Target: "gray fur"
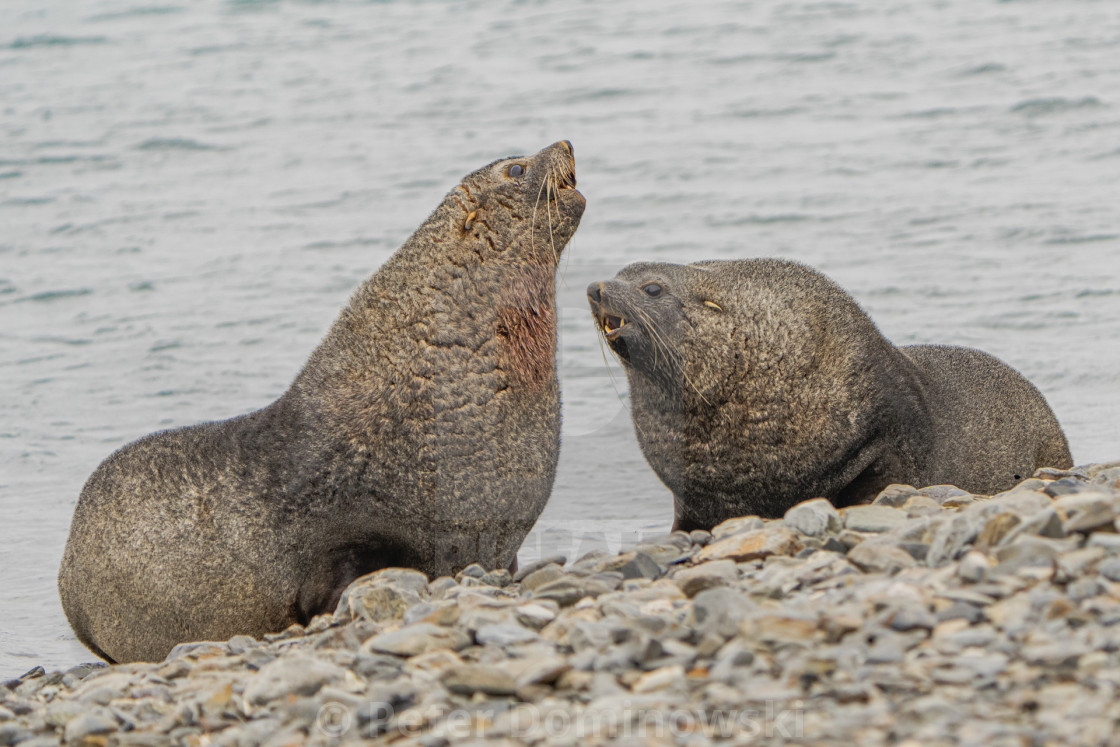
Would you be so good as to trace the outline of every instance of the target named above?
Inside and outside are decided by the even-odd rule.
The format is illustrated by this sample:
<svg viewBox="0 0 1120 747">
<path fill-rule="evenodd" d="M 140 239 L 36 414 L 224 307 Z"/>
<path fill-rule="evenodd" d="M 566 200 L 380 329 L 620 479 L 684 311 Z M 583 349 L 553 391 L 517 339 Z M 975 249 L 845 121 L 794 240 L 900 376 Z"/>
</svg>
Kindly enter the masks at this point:
<svg viewBox="0 0 1120 747">
<path fill-rule="evenodd" d="M 349 580 L 383 566 L 410 566 L 436 577 L 477 561 L 489 567 L 507 567 L 547 501 L 554 479 L 560 432 L 559 390 L 555 366 L 555 272 L 560 252 L 576 229 L 585 204 L 575 185 L 571 146 L 565 141 L 532 156 L 500 160 L 467 176 L 396 253 L 357 292 L 287 392 L 271 405 L 241 417 L 152 434 L 110 455 L 88 480 L 76 508 L 58 580 L 63 606 L 79 639 L 102 657 L 116 661 L 161 660 L 177 642 L 269 633 L 332 609 Z M 514 163 L 527 169 L 520 179 L 508 175 Z"/>
<path fill-rule="evenodd" d="M 986 353 L 962 347 L 923 345 L 895 348 L 847 293 L 812 268 L 780 259 L 737 260 L 686 264 L 638 263 L 627 266 L 612 281 L 592 284 L 588 291 L 594 316 L 602 325 L 608 314 L 629 322 L 607 340 L 628 374 L 634 426 L 645 458 L 674 495 L 676 527 L 706 529 L 730 517 L 753 514 L 775 518 L 801 500 L 822 496 L 839 505 L 866 502 L 889 483 L 954 484 L 972 492 L 989 494 L 1003 490 L 1043 466 L 1066 468 L 1073 465 L 1066 438 L 1041 393 L 1015 370 Z M 652 281 L 664 288 L 656 299 L 642 290 Z"/>
</svg>

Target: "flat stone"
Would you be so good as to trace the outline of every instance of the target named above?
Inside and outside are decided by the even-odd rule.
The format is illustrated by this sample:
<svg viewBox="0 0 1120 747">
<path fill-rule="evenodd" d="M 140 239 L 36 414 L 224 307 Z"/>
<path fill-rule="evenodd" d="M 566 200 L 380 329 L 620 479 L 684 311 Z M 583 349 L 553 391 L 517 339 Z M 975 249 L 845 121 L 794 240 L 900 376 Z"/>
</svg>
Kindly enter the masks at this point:
<svg viewBox="0 0 1120 747">
<path fill-rule="evenodd" d="M 991 560 L 982 552 L 973 550 L 966 553 L 958 565 L 957 574 L 960 579 L 969 583 L 977 583 L 985 580 L 992 566 Z"/>
<path fill-rule="evenodd" d="M 420 571 L 409 568 L 392 567 L 378 570 L 360 577 L 351 583 L 348 588 L 371 584 L 387 585 L 402 589 L 410 589 L 422 595 L 427 591 L 429 584 L 429 578 Z"/>
<path fill-rule="evenodd" d="M 361 618 L 378 621 L 400 618 L 409 607 L 427 598 L 429 594 L 429 582 L 426 575 L 416 570 L 403 568 L 385 568 L 360 577 L 349 584 L 342 594 L 335 612 L 335 619 L 347 620 Z"/>
<path fill-rule="evenodd" d="M 602 650 L 612 645 L 620 643 L 626 640 L 630 634 L 629 626 L 615 623 L 588 621 L 577 621 L 569 632 L 569 641 L 574 651 L 579 652 L 590 650 Z"/>
<path fill-rule="evenodd" d="M 442 684 L 452 692 L 468 695 L 478 693 L 489 695 L 513 695 L 516 691 L 517 685 L 513 676 L 499 667 L 480 664 L 464 664 L 448 668 L 440 677 Z"/>
<path fill-rule="evenodd" d="M 1077 577 L 1086 574 L 1088 569 L 1107 557 L 1107 551 L 1099 547 L 1087 547 L 1062 553 L 1059 562 L 1060 569 L 1071 577 Z"/>
<path fill-rule="evenodd" d="M 949 620 L 962 620 L 970 624 L 982 621 L 985 616 L 982 608 L 973 604 L 961 601 L 955 601 L 949 606 L 937 613 L 937 618 L 939 623 Z"/>
<path fill-rule="evenodd" d="M 190 657 L 200 659 L 222 656 L 228 652 L 228 648 L 224 642 L 210 641 L 190 641 L 178 644 L 171 649 L 166 658 L 168 660 Z M 300 628 L 300 633 L 304 632 Z"/>
<path fill-rule="evenodd" d="M 390 586 L 372 585 L 367 584 L 356 587 L 347 595 L 345 606 L 340 603 L 339 609 L 350 614 L 354 620 L 360 617 L 374 622 L 401 619 L 410 607 L 422 603 L 419 594 L 412 590 L 395 588 Z"/>
<path fill-rule="evenodd" d="M 877 496 L 871 504 L 898 508 L 905 506 L 918 492 L 916 488 L 910 485 L 904 484 L 892 484 L 885 487 Z"/>
<path fill-rule="evenodd" d="M 997 549 L 996 554 L 997 566 L 995 570 L 998 573 L 1009 573 L 1026 566 L 1051 566 L 1058 555 L 1058 550 L 1046 541 L 1040 538 L 1024 534 L 1011 543 Z"/>
<path fill-rule="evenodd" d="M 690 557 L 692 553 L 692 545 L 685 534 L 679 535 L 675 533 L 671 537 L 675 540 L 679 538 L 684 538 L 686 543 L 672 542 L 663 542 L 659 544 L 645 543 L 636 546 L 632 552 L 648 557 L 653 563 L 660 567 L 670 566 Z M 605 566 L 604 570 L 614 570 L 623 571 L 621 566 L 631 562 L 633 558 L 628 552 L 619 558 L 626 558 L 622 561 L 613 561 Z M 645 564 L 644 568 L 652 572 L 652 566 Z M 648 578 L 656 578 L 653 576 L 644 576 Z M 636 567 L 629 572 L 634 573 Z M 628 576 L 634 578 L 641 576 Z"/>
<path fill-rule="evenodd" d="M 866 661 L 870 664 L 896 664 L 902 662 L 905 656 L 905 648 L 899 635 L 893 634 L 891 635 L 879 635 L 872 646 L 867 650 Z"/>
<path fill-rule="evenodd" d="M 377 652 L 409 657 L 439 649 L 461 650 L 472 643 L 470 637 L 462 631 L 429 623 L 416 623 L 397 630 L 374 636 L 363 644 L 362 649 L 367 652 Z"/>
<path fill-rule="evenodd" d="M 756 605 L 747 598 L 745 594 L 725 587 L 716 587 L 699 592 L 692 601 L 692 618 L 697 629 L 701 634 L 712 633 L 726 638 L 736 635 L 739 631 L 739 620 L 746 614 L 755 609 Z"/>
<path fill-rule="evenodd" d="M 555 555 L 541 558 L 518 568 L 517 572 L 513 574 L 513 582 L 521 582 L 525 577 L 536 571 L 549 565 L 556 565 L 561 567 L 567 562 L 567 558 L 562 555 Z"/>
<path fill-rule="evenodd" d="M 472 563 L 461 570 L 455 577 L 460 578 L 466 577 L 480 579 L 484 577 L 487 570 L 477 563 Z"/>
<path fill-rule="evenodd" d="M 735 534 L 761 529 L 765 525 L 759 516 L 747 516 L 745 517 L 737 517 L 726 520 L 714 527 L 711 531 L 712 539 L 717 540 L 725 538 Z"/>
<path fill-rule="evenodd" d="M 974 540 L 979 532 L 980 517 L 971 515 L 967 513 L 959 513 L 938 526 L 931 539 L 929 552 L 927 558 L 927 566 L 936 567 L 944 564 L 956 558 L 963 552 L 964 548 Z"/>
<path fill-rule="evenodd" d="M 936 617 L 923 606 L 911 605 L 901 607 L 891 616 L 889 624 L 892 629 L 904 632 L 918 629 L 925 630 L 932 630 L 938 622 Z"/>
<path fill-rule="evenodd" d="M 703 549 L 697 556 L 699 562 L 718 559 L 729 559 L 740 562 L 764 558 L 773 555 L 792 555 L 799 551 L 803 546 L 797 532 L 785 526 L 772 526 L 766 528 L 739 533 L 714 541 Z"/>
<path fill-rule="evenodd" d="M 1120 534 L 1116 534 L 1104 532 L 1096 532 L 1089 535 L 1086 545 L 1101 547 L 1112 553 L 1120 553 Z M 1120 531 L 1120 525 L 1116 528 Z"/>
<path fill-rule="evenodd" d="M 1043 492 L 1052 497 L 1058 497 L 1064 495 L 1080 492 L 1092 488 L 1088 485 L 1088 481 L 1083 477 L 1064 476 L 1054 480 L 1047 485 Z M 1043 477 L 1043 475 L 1036 473 L 1036 477 Z"/>
<path fill-rule="evenodd" d="M 61 681 L 63 685 L 71 689 L 75 689 L 81 681 L 93 674 L 106 669 L 107 665 L 103 662 L 90 662 L 77 665 L 71 668 L 64 673 Z"/>
<path fill-rule="evenodd" d="M 978 548 L 985 549 L 997 547 L 1017 527 L 1024 521 L 1018 514 L 1008 511 L 1004 511 L 995 514 L 989 518 L 978 535 L 975 544 Z"/>
<path fill-rule="evenodd" d="M 1065 495 L 1054 501 L 1054 508 L 1060 513 L 1064 512 L 1069 518 L 1063 523 L 1063 531 L 1067 533 L 1078 532 L 1087 533 L 1102 528 L 1112 531 L 1118 512 L 1117 499 L 1112 495 L 1096 492 Z"/>
<path fill-rule="evenodd" d="M 1120 582 L 1120 557 L 1116 556 L 1112 556 L 1102 561 L 1098 566 L 1098 573 L 1113 582 Z"/>
<path fill-rule="evenodd" d="M 1028 535 L 1035 535 L 1052 538 L 1064 538 L 1066 533 L 1063 527 L 1063 520 L 1054 508 L 1047 508 L 1028 517 L 1004 539 L 1004 544 L 1019 536 Z"/>
<path fill-rule="evenodd" d="M 519 625 L 511 623 L 499 623 L 481 626 L 476 632 L 475 637 L 478 643 L 482 645 L 494 645 L 503 647 L 512 645 L 528 643 L 539 639 L 537 633 Z"/>
<path fill-rule="evenodd" d="M 839 513 L 829 500 L 823 498 L 817 498 L 801 502 L 790 508 L 784 515 L 784 521 L 787 526 L 807 536 L 820 536 L 841 530 L 842 521 Z"/>
<path fill-rule="evenodd" d="M 815 616 L 792 610 L 759 609 L 748 613 L 741 621 L 739 627 L 740 634 L 744 639 L 768 642 L 811 644 L 818 631 L 819 621 Z"/>
<path fill-rule="evenodd" d="M 902 507 L 909 517 L 927 516 L 940 513 L 941 509 L 940 505 L 933 499 L 923 495 L 918 494 L 910 497 Z"/>
<path fill-rule="evenodd" d="M 737 565 L 734 561 L 727 559 L 710 561 L 693 567 L 679 569 L 672 575 L 672 581 L 689 597 L 693 597 L 700 592 L 706 589 L 734 584 L 738 579 L 738 570 Z"/>
<path fill-rule="evenodd" d="M 685 670 L 681 665 L 672 665 L 653 670 L 640 676 L 632 685 L 632 691 L 639 694 L 652 692 L 668 688 L 684 680 Z"/>
<path fill-rule="evenodd" d="M 897 546 L 906 552 L 919 563 L 923 563 L 927 559 L 929 550 L 929 544 L 922 542 L 900 542 Z"/>
<path fill-rule="evenodd" d="M 523 587 L 531 590 L 535 590 L 539 587 L 563 577 L 565 574 L 563 570 L 559 565 L 553 564 L 547 564 L 534 570 L 522 577 L 521 582 Z"/>
<path fill-rule="evenodd" d="M 611 585 L 607 580 L 588 577 L 579 577 L 568 574 L 563 577 L 542 585 L 535 589 L 534 593 L 535 597 L 554 601 L 562 607 L 571 606 L 585 598 L 593 598 L 613 590 L 618 584 Z"/>
<path fill-rule="evenodd" d="M 530 603 L 518 607 L 515 612 L 518 622 L 537 631 L 556 618 L 556 612 L 551 606 L 538 603 Z"/>
<path fill-rule="evenodd" d="M 1029 664 L 1051 668 L 1076 668 L 1080 657 L 1088 651 L 1082 646 L 1065 642 L 1052 643 L 1029 645 L 1023 647 L 1021 653 L 1022 658 Z"/>
<path fill-rule="evenodd" d="M 858 505 L 845 508 L 843 512 L 844 527 L 852 531 L 876 533 L 885 532 L 900 526 L 908 520 L 907 514 L 899 509 L 881 505 Z"/>
<path fill-rule="evenodd" d="M 458 583 L 454 578 L 447 576 L 442 576 L 431 581 L 428 587 L 429 593 L 433 599 L 443 599 L 451 590 L 460 588 Z"/>
<path fill-rule="evenodd" d="M 884 542 L 876 542 L 866 541 L 855 546 L 847 553 L 847 560 L 866 572 L 892 574 L 906 568 L 917 567 L 917 562 L 913 556 L 898 546 Z"/>
<path fill-rule="evenodd" d="M 48 705 L 44 714 L 44 720 L 48 725 L 58 728 L 64 727 L 74 718 L 90 711 L 88 706 L 76 700 L 63 700 L 59 699 Z M 0 721 L 5 721 L 14 718 L 15 714 L 5 709 L 7 716 L 0 712 Z"/>
<path fill-rule="evenodd" d="M 247 701 L 259 705 L 281 699 L 290 695 L 311 696 L 326 684 L 342 680 L 346 674 L 346 670 L 327 661 L 304 654 L 293 654 L 278 659 L 266 665 L 249 680 L 243 695 Z"/>
<path fill-rule="evenodd" d="M 970 493 L 952 485 L 936 485 L 924 487 L 918 490 L 918 494 L 926 496 L 936 501 L 941 504 L 948 500 L 972 495 Z"/>
<path fill-rule="evenodd" d="M 549 684 L 554 682 L 573 667 L 563 658 L 555 656 L 547 656 L 525 660 L 520 669 L 516 672 L 515 683 L 518 688 L 538 684 Z"/>
<path fill-rule="evenodd" d="M 64 729 L 65 741 L 70 744 L 77 744 L 89 737 L 108 734 L 119 730 L 119 724 L 109 713 L 98 710 L 77 716 L 69 721 Z"/>
<path fill-rule="evenodd" d="M 33 732 L 17 723 L 0 723 L 0 747 L 6 747 L 9 745 L 21 744 L 26 744 L 33 739 Z M 58 744 L 57 737 L 53 743 Z"/>
<path fill-rule="evenodd" d="M 712 535 L 710 531 L 699 529 L 689 531 L 689 536 L 693 544 L 702 546 L 707 544 L 712 539 Z"/>
<path fill-rule="evenodd" d="M 508 569 L 501 568 L 487 572 L 479 581 L 490 586 L 502 588 L 509 586 L 512 582 L 512 577 Z"/>
<path fill-rule="evenodd" d="M 619 565 L 614 569 L 623 574 L 624 579 L 640 578 L 655 579 L 660 577 L 663 573 L 663 568 L 647 554 L 643 552 L 626 553 L 619 557 L 627 559 Z"/>
</svg>

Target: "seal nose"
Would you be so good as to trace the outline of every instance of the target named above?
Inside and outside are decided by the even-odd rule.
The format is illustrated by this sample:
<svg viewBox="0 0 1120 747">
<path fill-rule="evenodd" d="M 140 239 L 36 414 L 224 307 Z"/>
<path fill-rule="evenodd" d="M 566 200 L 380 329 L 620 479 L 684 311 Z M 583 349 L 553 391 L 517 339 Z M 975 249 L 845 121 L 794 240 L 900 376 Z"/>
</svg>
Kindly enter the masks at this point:
<svg viewBox="0 0 1120 747">
<path fill-rule="evenodd" d="M 569 140 L 563 140 L 559 143 L 566 148 L 569 154 L 574 157 L 574 148 L 572 144 Z"/>
<path fill-rule="evenodd" d="M 601 282 L 592 282 L 587 289 L 587 295 L 590 301 L 595 304 L 599 304 L 601 301 L 601 295 L 604 284 Z"/>
</svg>

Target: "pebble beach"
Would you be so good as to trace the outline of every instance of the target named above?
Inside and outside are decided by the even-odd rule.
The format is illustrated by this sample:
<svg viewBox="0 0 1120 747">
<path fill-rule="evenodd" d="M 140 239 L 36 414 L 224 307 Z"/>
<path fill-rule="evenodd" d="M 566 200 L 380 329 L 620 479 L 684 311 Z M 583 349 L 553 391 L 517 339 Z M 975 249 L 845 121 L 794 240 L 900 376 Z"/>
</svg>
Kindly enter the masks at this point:
<svg viewBox="0 0 1120 747">
<path fill-rule="evenodd" d="M 951 486 L 889 486 L 872 504 L 837 510 L 823 498 L 800 503 L 781 519 L 733 518 L 708 531 L 662 535 L 616 553 L 593 551 L 579 558 L 545 557 L 512 573 L 470 566 L 455 577 L 431 579 L 412 569 L 384 569 L 353 582 L 335 612 L 271 636 L 181 644 L 163 662 L 119 665 L 87 664 L 54 673 L 38 668 L 0 685 L 0 745 L 325 745 L 354 743 L 434 746 L 465 743 L 567 745 L 627 744 L 1018 745 L 1110 744 L 1120 718 L 1120 473 L 1119 461 L 1062 471 L 1044 470 L 998 496 L 973 495 Z"/>
</svg>

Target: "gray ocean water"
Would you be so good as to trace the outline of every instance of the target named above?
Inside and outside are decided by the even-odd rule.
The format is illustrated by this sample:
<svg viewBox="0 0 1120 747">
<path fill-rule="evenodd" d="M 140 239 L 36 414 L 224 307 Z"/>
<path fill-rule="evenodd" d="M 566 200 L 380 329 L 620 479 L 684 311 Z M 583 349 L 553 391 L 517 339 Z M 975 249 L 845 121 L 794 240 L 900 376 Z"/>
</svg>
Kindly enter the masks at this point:
<svg viewBox="0 0 1120 747">
<path fill-rule="evenodd" d="M 91 658 L 69 633 L 53 582 L 73 506 L 86 476 L 114 449 L 153 430 L 240 414 L 267 404 L 286 388 L 353 289 L 385 260 L 464 174 L 490 161 L 570 138 L 588 208 L 563 266 L 560 371 L 565 407 L 564 444 L 555 493 L 524 553 L 624 542 L 630 531 L 664 531 L 671 521 L 671 498 L 645 465 L 631 432 L 621 371 L 607 369 L 583 297 L 585 286 L 642 257 L 673 261 L 775 255 L 812 263 L 848 288 L 896 343 L 942 342 L 980 347 L 1018 367 L 1044 391 L 1065 427 L 1077 462 L 1120 459 L 1120 12 L 1111 1 L 867 0 L 859 2 L 593 2 L 589 0 L 379 2 L 230 0 L 4 0 L 0 16 L 0 676 L 14 676 L 38 663 L 59 667 Z"/>
</svg>

